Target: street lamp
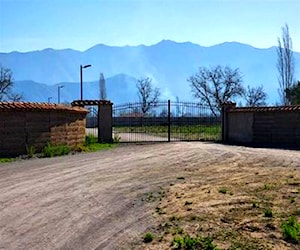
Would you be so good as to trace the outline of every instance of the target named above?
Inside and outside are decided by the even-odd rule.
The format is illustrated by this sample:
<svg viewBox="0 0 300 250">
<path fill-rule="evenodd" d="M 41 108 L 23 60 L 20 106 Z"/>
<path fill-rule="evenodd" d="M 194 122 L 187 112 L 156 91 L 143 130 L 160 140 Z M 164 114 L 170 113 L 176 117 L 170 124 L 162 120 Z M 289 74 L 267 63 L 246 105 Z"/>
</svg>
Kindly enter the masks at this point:
<svg viewBox="0 0 300 250">
<path fill-rule="evenodd" d="M 85 66 L 80 65 L 80 86 L 81 100 L 83 100 L 83 86 L 82 73 L 82 69 L 85 68 L 91 67 L 90 63 L 89 65 L 83 65 Z"/>
<path fill-rule="evenodd" d="M 60 104 L 60 89 L 64 87 L 63 85 L 58 85 L 58 104 Z"/>
</svg>

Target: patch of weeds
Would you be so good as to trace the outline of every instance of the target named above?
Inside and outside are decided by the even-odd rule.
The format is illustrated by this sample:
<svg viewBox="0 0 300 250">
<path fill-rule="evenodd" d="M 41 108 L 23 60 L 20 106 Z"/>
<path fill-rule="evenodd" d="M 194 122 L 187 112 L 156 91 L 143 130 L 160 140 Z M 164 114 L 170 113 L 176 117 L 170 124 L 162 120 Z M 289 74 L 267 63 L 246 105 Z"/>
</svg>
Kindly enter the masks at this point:
<svg viewBox="0 0 300 250">
<path fill-rule="evenodd" d="M 148 243 L 152 242 L 154 237 L 152 233 L 148 232 L 144 235 L 143 241 L 144 243 Z"/>
<path fill-rule="evenodd" d="M 184 232 L 183 228 L 182 228 L 178 226 L 170 230 L 170 233 L 173 235 L 182 235 Z"/>
<path fill-rule="evenodd" d="M 299 216 L 300 216 L 300 209 L 296 209 L 298 210 L 295 210 L 293 214 Z"/>
<path fill-rule="evenodd" d="M 186 205 L 184 206 L 190 205 L 194 203 L 191 201 L 186 201 L 184 205 Z"/>
<path fill-rule="evenodd" d="M 229 190 L 225 187 L 221 187 L 219 190 L 219 193 L 226 194 L 228 191 Z"/>
<path fill-rule="evenodd" d="M 289 182 L 288 185 L 293 186 L 300 186 L 300 181 L 292 181 L 294 182 Z"/>
<path fill-rule="evenodd" d="M 282 223 L 281 227 L 283 236 L 286 241 L 296 244 L 300 244 L 300 224 L 294 216 L 288 218 L 288 221 Z"/>
<path fill-rule="evenodd" d="M 43 150 L 43 156 L 46 157 L 52 157 L 65 155 L 69 154 L 71 150 L 69 146 L 65 145 L 52 146 L 49 142 L 46 147 Z"/>
<path fill-rule="evenodd" d="M 253 202 L 252 207 L 253 208 L 259 208 L 259 204 L 255 202 Z"/>
<path fill-rule="evenodd" d="M 114 133 L 113 142 L 115 143 L 119 143 L 121 141 L 121 137 L 120 137 L 119 133 Z"/>
<path fill-rule="evenodd" d="M 209 237 L 207 237 L 203 238 L 199 236 L 194 237 L 188 236 L 190 235 L 186 235 L 182 237 L 180 236 L 176 236 L 172 239 L 171 246 L 175 249 L 191 250 L 195 249 L 210 250 L 217 250 L 217 247 L 213 244 L 213 240 Z"/>
<path fill-rule="evenodd" d="M 292 196 L 291 198 L 290 196 L 290 203 L 295 203 L 296 201 L 296 197 Z"/>
<path fill-rule="evenodd" d="M 264 184 L 264 190 L 270 190 L 274 188 L 275 186 L 271 184 Z"/>
<path fill-rule="evenodd" d="M 269 218 L 273 217 L 273 213 L 271 209 L 270 208 L 266 208 L 268 209 L 265 209 L 264 214 L 264 216 Z"/>
<path fill-rule="evenodd" d="M 11 158 L 0 158 L 0 163 L 4 163 L 11 162 L 14 160 Z"/>
<path fill-rule="evenodd" d="M 34 146 L 30 146 L 26 145 L 26 153 L 28 157 L 28 158 L 32 158 L 36 152 L 36 148 Z"/>
<path fill-rule="evenodd" d="M 167 213 L 163 211 L 160 207 L 156 207 L 155 209 L 156 213 L 160 214 L 159 215 L 165 214 Z"/>
</svg>

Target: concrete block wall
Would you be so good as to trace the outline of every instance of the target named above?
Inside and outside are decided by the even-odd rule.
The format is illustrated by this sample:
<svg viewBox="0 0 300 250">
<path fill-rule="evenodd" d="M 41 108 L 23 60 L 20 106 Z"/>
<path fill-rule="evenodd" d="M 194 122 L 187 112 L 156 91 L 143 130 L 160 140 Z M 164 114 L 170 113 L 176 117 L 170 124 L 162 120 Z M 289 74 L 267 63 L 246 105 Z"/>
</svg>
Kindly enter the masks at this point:
<svg viewBox="0 0 300 250">
<path fill-rule="evenodd" d="M 88 111 L 81 108 L 73 108 L 61 105 L 32 103 L 0 103 L 0 156 L 15 156 L 23 154 L 26 154 L 26 147 L 33 146 L 37 151 L 41 151 L 49 143 L 56 145 L 67 145 L 71 147 L 84 143 L 85 139 L 85 128 L 86 122 L 85 118 Z"/>
<path fill-rule="evenodd" d="M 300 148 L 300 105 L 298 106 L 270 107 L 237 108 L 233 106 L 226 111 L 225 117 L 226 129 L 224 132 L 226 136 L 224 136 L 226 142 L 237 144 L 247 144 L 261 146 L 265 146 L 289 148 Z"/>
</svg>

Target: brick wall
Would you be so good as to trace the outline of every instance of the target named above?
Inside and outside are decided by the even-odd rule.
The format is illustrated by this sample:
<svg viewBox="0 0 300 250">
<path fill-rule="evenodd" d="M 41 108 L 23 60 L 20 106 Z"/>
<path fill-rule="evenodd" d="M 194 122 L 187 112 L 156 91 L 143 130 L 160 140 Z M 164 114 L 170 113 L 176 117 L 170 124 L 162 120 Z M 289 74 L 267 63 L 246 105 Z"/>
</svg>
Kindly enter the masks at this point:
<svg viewBox="0 0 300 250">
<path fill-rule="evenodd" d="M 26 153 L 26 146 L 28 147 L 33 146 L 37 151 L 41 151 L 49 142 L 54 145 L 68 145 L 71 147 L 84 143 L 85 137 L 85 127 L 87 110 L 77 107 L 72 108 L 67 106 L 51 104 L 27 103 L 0 103 L 0 156 L 14 156 Z"/>
<path fill-rule="evenodd" d="M 225 141 L 230 143 L 247 144 L 262 146 L 268 146 L 292 148 L 300 148 L 300 106 L 271 107 L 241 108 L 237 108 L 233 106 L 226 111 L 225 117 L 227 128 L 225 132 Z"/>
</svg>

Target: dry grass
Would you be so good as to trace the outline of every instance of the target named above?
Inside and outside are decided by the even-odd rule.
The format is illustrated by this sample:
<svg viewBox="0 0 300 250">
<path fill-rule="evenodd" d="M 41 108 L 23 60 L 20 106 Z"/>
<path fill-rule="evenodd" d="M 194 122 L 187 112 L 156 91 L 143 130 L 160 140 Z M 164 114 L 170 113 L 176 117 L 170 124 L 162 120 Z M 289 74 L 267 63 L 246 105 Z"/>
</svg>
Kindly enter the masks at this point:
<svg viewBox="0 0 300 250">
<path fill-rule="evenodd" d="M 187 234 L 191 236 L 211 237 L 219 249 L 299 249 L 299 245 L 292 244 L 283 240 L 281 229 L 281 223 L 293 215 L 300 218 L 300 175 L 299 168 L 292 166 L 284 166 L 272 159 L 251 159 L 240 164 L 238 159 L 219 165 L 209 165 L 198 169 L 194 167 L 186 169 L 187 178 L 174 180 L 174 184 L 167 188 L 166 195 L 159 204 L 154 214 L 158 225 L 152 230 L 156 236 L 152 244 L 142 246 L 148 249 L 171 249 L 170 245 L 174 236 Z"/>
</svg>

